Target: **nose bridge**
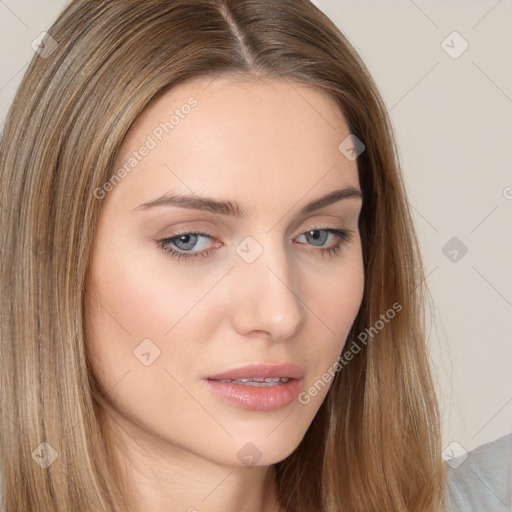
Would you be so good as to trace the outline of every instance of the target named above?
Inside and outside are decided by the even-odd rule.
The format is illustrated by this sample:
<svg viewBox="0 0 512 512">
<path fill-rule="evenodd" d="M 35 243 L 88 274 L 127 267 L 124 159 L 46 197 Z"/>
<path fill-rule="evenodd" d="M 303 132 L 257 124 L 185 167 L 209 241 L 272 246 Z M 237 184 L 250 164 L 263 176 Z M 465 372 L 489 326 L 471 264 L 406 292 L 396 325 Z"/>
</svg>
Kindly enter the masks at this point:
<svg viewBox="0 0 512 512">
<path fill-rule="evenodd" d="M 288 257 L 285 247 L 270 235 L 257 240 L 252 237 L 247 237 L 237 246 L 236 250 L 239 258 L 235 266 L 235 277 L 237 290 L 236 312 L 234 317 L 237 324 L 237 329 L 247 334 L 250 330 L 266 331 L 276 338 L 285 339 L 293 335 L 302 321 L 304 313 L 304 308 L 299 295 L 300 291 L 300 286 L 292 260 Z"/>
</svg>

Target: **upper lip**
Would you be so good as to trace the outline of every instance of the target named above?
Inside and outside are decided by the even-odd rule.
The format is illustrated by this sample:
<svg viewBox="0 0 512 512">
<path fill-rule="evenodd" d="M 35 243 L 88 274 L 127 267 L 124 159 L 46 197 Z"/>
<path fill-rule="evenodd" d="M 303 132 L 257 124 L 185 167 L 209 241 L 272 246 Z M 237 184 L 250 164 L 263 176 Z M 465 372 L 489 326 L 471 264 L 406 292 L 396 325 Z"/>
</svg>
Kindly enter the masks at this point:
<svg viewBox="0 0 512 512">
<path fill-rule="evenodd" d="M 292 363 L 272 364 L 253 364 L 233 369 L 206 377 L 210 380 L 220 380 L 227 379 L 234 380 L 244 378 L 274 378 L 278 377 L 298 379 L 302 378 L 304 375 L 304 370 L 300 367 Z"/>
</svg>

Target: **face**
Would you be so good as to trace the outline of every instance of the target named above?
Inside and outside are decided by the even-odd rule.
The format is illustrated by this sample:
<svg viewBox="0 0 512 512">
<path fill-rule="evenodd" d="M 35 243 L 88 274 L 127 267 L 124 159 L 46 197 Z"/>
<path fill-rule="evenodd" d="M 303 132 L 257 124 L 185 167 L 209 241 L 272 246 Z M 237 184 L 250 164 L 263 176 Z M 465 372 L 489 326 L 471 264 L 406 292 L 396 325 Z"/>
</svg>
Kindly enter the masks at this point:
<svg viewBox="0 0 512 512">
<path fill-rule="evenodd" d="M 94 193 L 102 204 L 86 285 L 86 349 L 97 381 L 108 396 L 112 416 L 128 435 L 162 452 L 191 454 L 225 466 L 269 465 L 284 459 L 299 445 L 333 382 L 321 377 L 336 363 L 363 298 L 364 276 L 358 222 L 362 199 L 354 194 L 306 207 L 342 188 L 360 191 L 356 161 L 346 158 L 338 146 L 351 132 L 334 100 L 315 88 L 283 81 L 254 81 L 224 77 L 215 81 L 197 79 L 182 84 L 158 97 L 134 124 L 123 143 L 115 168 L 116 177 Z M 263 378 L 289 378 L 288 382 L 261 382 Z M 237 379 L 254 377 L 256 382 L 232 383 Z M 254 368 L 232 371 L 252 364 Z"/>
</svg>

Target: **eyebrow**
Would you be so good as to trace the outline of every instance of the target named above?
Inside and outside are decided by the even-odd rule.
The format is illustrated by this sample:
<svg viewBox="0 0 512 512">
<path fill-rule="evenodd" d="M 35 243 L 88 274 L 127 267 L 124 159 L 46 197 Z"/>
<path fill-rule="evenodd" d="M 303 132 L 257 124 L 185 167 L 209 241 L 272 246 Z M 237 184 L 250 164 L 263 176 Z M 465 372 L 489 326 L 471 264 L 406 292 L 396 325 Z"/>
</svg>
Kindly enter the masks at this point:
<svg viewBox="0 0 512 512">
<path fill-rule="evenodd" d="M 172 194 L 168 193 L 152 201 L 140 205 L 133 210 L 145 210 L 159 206 L 176 206 L 184 208 L 208 211 L 217 214 L 242 218 L 247 218 L 247 211 L 242 208 L 239 203 L 231 201 L 222 201 L 207 197 L 185 194 Z M 335 203 L 339 201 L 351 198 L 363 198 L 360 190 L 351 186 L 333 191 L 326 195 L 316 199 L 309 203 L 301 209 L 299 213 L 303 215 L 311 213 L 317 210 Z"/>
</svg>

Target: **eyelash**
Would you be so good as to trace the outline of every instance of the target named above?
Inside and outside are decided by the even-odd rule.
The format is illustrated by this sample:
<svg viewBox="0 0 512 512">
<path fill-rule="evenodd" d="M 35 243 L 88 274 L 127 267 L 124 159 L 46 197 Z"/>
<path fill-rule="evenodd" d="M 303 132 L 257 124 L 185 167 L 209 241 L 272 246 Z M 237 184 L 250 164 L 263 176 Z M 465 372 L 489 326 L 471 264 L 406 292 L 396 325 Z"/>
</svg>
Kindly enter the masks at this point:
<svg viewBox="0 0 512 512">
<path fill-rule="evenodd" d="M 157 241 L 157 245 L 165 252 L 169 254 L 174 260 L 186 260 L 190 259 L 194 260 L 201 257 L 208 257 L 212 249 L 208 249 L 200 252 L 186 252 L 170 248 L 169 244 L 173 240 L 184 235 L 190 235 L 201 236 L 212 239 L 213 237 L 205 233 L 185 230 L 179 230 L 170 236 Z M 307 230 L 300 235 L 301 236 L 312 231 L 324 231 L 332 234 L 338 237 L 339 239 L 335 246 L 324 249 L 313 249 L 312 252 L 319 252 L 322 257 L 333 256 L 341 250 L 343 245 L 352 241 L 353 235 L 353 231 L 349 230 L 332 228 L 323 228 L 315 227 Z"/>
</svg>

